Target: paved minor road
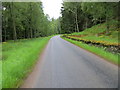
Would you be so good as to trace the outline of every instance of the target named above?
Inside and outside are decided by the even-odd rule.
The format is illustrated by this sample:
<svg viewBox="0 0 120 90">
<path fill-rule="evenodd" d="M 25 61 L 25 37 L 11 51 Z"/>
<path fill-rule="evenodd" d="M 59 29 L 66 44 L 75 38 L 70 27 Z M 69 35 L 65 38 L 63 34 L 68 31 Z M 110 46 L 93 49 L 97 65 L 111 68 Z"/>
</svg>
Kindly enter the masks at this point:
<svg viewBox="0 0 120 90">
<path fill-rule="evenodd" d="M 60 36 L 54 36 L 49 42 L 40 61 L 39 61 L 34 70 L 31 74 L 26 80 L 24 84 L 21 86 L 24 88 L 113 88 L 118 87 L 118 67 L 108 62 L 97 56 L 78 47 L 60 38 Z"/>
</svg>

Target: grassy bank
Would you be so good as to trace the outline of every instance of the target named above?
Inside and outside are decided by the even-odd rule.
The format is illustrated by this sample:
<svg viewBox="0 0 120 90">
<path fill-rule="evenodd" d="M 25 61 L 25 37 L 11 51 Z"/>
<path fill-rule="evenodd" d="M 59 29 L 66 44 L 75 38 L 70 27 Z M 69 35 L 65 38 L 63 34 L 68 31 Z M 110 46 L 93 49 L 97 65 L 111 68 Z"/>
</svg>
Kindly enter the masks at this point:
<svg viewBox="0 0 120 90">
<path fill-rule="evenodd" d="M 62 38 L 76 45 L 89 51 L 93 53 L 98 55 L 98 56 L 102 57 L 111 62 L 115 64 L 119 64 L 120 64 L 120 63 L 118 63 L 118 55 L 116 55 L 106 51 L 104 51 L 104 49 L 93 46 L 90 46 L 81 42 L 76 41 L 63 37 Z"/>
<path fill-rule="evenodd" d="M 90 28 L 88 28 L 81 32 L 77 32 L 69 34 L 64 34 L 64 39 L 80 47 L 92 52 L 93 53 L 94 53 L 104 58 L 113 63 L 118 64 L 118 56 L 120 56 L 119 52 L 119 48 L 118 48 L 120 44 L 118 38 L 118 37 L 120 34 L 120 28 L 118 28 L 116 22 L 118 21 L 112 20 L 109 23 L 109 30 L 108 32 L 106 23 L 96 24 L 98 25 L 93 26 Z"/>
<path fill-rule="evenodd" d="M 108 23 L 110 23 L 109 27 L 109 31 L 108 32 L 106 23 L 99 24 L 91 27 L 92 28 L 88 28 L 81 32 L 76 32 L 68 35 L 73 35 L 71 36 L 84 39 L 90 40 L 101 41 L 111 43 L 119 43 L 118 38 L 118 37 L 120 34 L 120 28 L 117 28 L 117 26 L 115 22 L 117 21 L 113 20 Z M 107 30 L 107 34 L 106 32 Z"/>
<path fill-rule="evenodd" d="M 43 37 L 45 38 L 40 38 L 28 40 L 21 40 L 14 43 L 13 41 L 5 42 L 4 41 L 3 46 L 2 53 L 3 51 L 2 66 L 2 71 L 3 69 L 2 76 L 2 87 L 5 88 L 13 88 L 18 87 L 18 86 L 23 79 L 24 78 L 26 77 L 27 73 L 31 71 L 38 58 L 40 53 L 41 53 L 51 37 Z M 0 62 L 1 64 L 1 60 Z"/>
</svg>

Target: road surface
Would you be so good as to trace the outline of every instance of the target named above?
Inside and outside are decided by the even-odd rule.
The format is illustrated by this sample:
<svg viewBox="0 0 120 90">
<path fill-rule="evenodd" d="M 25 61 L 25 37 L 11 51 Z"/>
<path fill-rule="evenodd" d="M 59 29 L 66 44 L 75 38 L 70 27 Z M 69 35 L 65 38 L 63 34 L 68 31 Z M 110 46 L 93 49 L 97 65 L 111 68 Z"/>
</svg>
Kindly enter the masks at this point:
<svg viewBox="0 0 120 90">
<path fill-rule="evenodd" d="M 60 38 L 60 36 L 53 36 L 55 37 L 51 38 L 44 52 L 33 71 L 28 77 L 25 81 L 23 85 L 20 87 L 25 88 L 117 88 L 118 86 L 118 67 L 95 55 L 66 41 Z"/>
</svg>

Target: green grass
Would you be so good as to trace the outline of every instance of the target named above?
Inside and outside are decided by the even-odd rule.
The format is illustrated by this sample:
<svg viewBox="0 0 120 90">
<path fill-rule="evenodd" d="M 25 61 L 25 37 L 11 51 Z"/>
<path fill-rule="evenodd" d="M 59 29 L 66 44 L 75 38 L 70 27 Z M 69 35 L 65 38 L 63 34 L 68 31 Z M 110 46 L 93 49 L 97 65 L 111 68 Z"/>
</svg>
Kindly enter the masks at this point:
<svg viewBox="0 0 120 90">
<path fill-rule="evenodd" d="M 110 28 L 109 33 L 105 33 L 107 29 L 106 27 L 106 23 L 96 25 L 81 32 L 78 33 L 76 32 L 68 35 L 86 35 L 83 37 L 79 37 L 81 38 L 90 40 L 105 41 L 109 43 L 109 42 L 112 43 L 118 43 L 118 35 L 120 35 L 120 28 L 117 28 L 116 22 L 117 21 L 113 20 L 109 22 L 110 26 Z"/>
<path fill-rule="evenodd" d="M 103 41 L 111 43 L 118 43 L 118 39 L 116 39 L 112 38 L 112 39 L 106 36 L 107 37 L 103 36 L 98 37 L 94 36 L 85 36 L 87 37 L 82 37 L 83 39 L 92 40 L 99 41 Z"/>
<path fill-rule="evenodd" d="M 2 89 L 2 62 L 0 61 L 0 90 Z M 2 59 L 2 44 L 0 44 L 0 60 Z"/>
<path fill-rule="evenodd" d="M 14 88 L 18 87 L 23 80 L 26 76 L 32 69 L 35 64 L 36 63 L 40 53 L 41 53 L 44 48 L 51 37 L 43 37 L 41 38 L 34 39 L 28 40 L 21 40 L 14 43 L 13 41 L 8 42 L 4 43 L 3 42 L 3 46 L 2 49 L 3 47 L 2 53 L 3 51 L 3 58 L 1 62 L 0 60 L 0 64 L 2 61 L 2 71 L 3 69 L 2 76 L 2 87 L 5 88 Z"/>
<path fill-rule="evenodd" d="M 118 56 L 120 55 L 116 55 L 106 51 L 105 52 L 103 48 L 100 48 L 93 46 L 88 45 L 81 42 L 76 41 L 63 37 L 62 38 L 76 45 L 89 51 L 95 54 L 97 54 L 97 55 L 102 57 L 103 58 L 104 58 L 109 61 L 113 63 L 118 65 L 119 64 L 120 64 L 119 62 L 118 64 Z"/>
<path fill-rule="evenodd" d="M 2 62 L 0 62 L 0 90 L 2 89 Z"/>
</svg>

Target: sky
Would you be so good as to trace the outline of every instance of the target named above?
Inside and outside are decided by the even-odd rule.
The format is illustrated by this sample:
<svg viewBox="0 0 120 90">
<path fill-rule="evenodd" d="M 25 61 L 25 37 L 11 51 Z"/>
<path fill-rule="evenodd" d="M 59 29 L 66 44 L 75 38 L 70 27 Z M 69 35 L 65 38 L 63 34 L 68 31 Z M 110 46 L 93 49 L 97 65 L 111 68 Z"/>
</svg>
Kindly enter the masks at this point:
<svg viewBox="0 0 120 90">
<path fill-rule="evenodd" d="M 45 14 L 48 14 L 50 18 L 52 18 L 56 19 L 60 16 L 62 15 L 60 14 L 61 10 L 60 10 L 62 6 L 62 2 L 64 1 L 60 0 L 41 0 L 43 4 L 43 9 Z"/>
</svg>

